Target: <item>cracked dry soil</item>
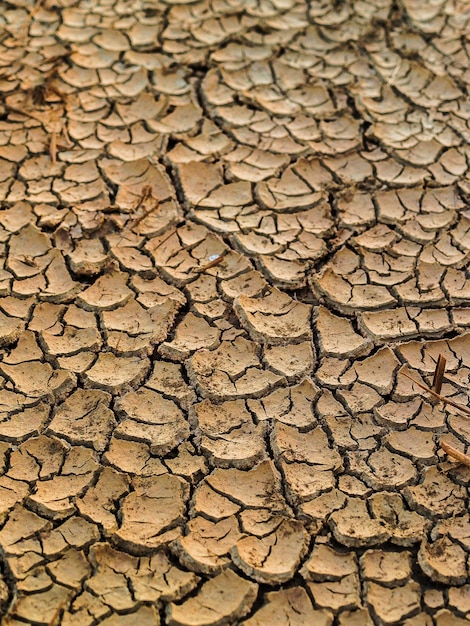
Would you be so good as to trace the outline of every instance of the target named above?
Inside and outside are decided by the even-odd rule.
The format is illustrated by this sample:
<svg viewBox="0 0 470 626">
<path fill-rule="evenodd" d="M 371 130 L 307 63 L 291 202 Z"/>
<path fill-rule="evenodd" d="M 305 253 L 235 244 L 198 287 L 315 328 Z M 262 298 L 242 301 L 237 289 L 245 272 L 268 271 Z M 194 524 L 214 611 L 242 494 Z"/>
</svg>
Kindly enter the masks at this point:
<svg viewBox="0 0 470 626">
<path fill-rule="evenodd" d="M 470 249 L 469 92 L 470 5 L 460 0 L 363 0 L 308 2 L 304 0 L 0 0 L 0 610 L 3 626 L 220 626 L 457 626 L 470 623 L 468 468 L 454 462 L 440 449 L 440 438 L 465 453 L 470 444 L 470 422 L 451 407 L 438 405 L 400 372 L 430 385 L 439 353 L 448 361 L 442 394 L 467 405 L 470 369 Z"/>
</svg>

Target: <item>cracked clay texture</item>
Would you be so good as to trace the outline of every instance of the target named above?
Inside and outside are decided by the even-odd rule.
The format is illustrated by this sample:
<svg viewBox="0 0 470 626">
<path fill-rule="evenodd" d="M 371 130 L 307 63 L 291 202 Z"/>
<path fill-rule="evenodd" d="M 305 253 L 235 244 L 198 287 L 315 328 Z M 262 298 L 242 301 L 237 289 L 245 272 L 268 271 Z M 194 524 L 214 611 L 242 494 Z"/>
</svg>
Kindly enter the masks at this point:
<svg viewBox="0 0 470 626">
<path fill-rule="evenodd" d="M 455 626 L 470 624 L 470 470 L 444 454 L 440 440 L 467 454 L 470 446 L 470 421 L 456 409 L 438 403 L 402 374 L 430 386 L 439 353 L 447 359 L 442 395 L 467 406 L 470 374 L 470 97 L 470 4 L 459 0 L 0 0 L 0 620 L 3 626 Z"/>
</svg>

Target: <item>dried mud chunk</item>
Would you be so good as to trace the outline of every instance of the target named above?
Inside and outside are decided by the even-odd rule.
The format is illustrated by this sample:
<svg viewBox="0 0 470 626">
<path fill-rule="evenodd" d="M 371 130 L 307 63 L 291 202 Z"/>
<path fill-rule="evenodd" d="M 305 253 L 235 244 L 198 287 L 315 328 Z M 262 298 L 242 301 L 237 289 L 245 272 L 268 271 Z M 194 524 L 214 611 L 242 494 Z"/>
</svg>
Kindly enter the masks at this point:
<svg viewBox="0 0 470 626">
<path fill-rule="evenodd" d="M 374 626 L 368 610 L 364 608 L 351 611 L 345 611 L 341 613 L 339 617 L 338 626 Z"/>
<path fill-rule="evenodd" d="M 83 447 L 77 447 L 71 449 L 67 455 L 65 462 L 59 473 L 48 480 L 38 482 L 35 493 L 29 497 L 29 504 L 42 514 L 52 519 L 62 519 L 76 512 L 75 499 L 91 482 L 98 467 L 94 453 L 90 450 Z"/>
<path fill-rule="evenodd" d="M 235 469 L 217 469 L 204 480 L 217 492 L 224 494 L 230 499 L 247 507 L 266 508 L 273 512 L 284 512 L 289 510 L 282 495 L 280 478 L 272 462 L 267 459 L 254 468 L 247 471 Z"/>
<path fill-rule="evenodd" d="M 223 183 L 221 167 L 210 163 L 193 162 L 185 164 L 182 163 L 178 165 L 178 172 L 184 193 L 189 202 L 193 204 L 197 204 Z"/>
<path fill-rule="evenodd" d="M 28 325 L 28 329 L 34 331 L 46 331 L 55 334 L 55 332 L 61 332 L 62 326 L 59 321 L 59 319 L 64 311 L 64 307 L 57 304 L 40 302 L 35 306 L 32 318 Z"/>
<path fill-rule="evenodd" d="M 363 337 L 354 331 L 352 323 L 348 319 L 337 316 L 330 312 L 327 308 L 320 306 L 318 312 L 316 322 L 322 353 L 333 356 L 354 355 L 363 355 L 371 346 L 370 340 Z"/>
<path fill-rule="evenodd" d="M 420 587 L 418 583 L 414 582 L 408 582 L 403 586 L 392 588 L 384 587 L 373 582 L 367 583 L 367 603 L 382 622 L 386 624 L 393 624 L 419 611 L 420 607 Z"/>
<path fill-rule="evenodd" d="M 449 340 L 445 340 L 429 341 L 423 346 L 422 342 L 416 341 L 411 341 L 401 345 L 398 349 L 402 355 L 408 362 L 411 367 L 425 373 L 433 373 L 435 369 L 437 359 L 440 353 L 446 358 L 448 371 L 455 371 L 464 365 L 470 365 L 470 360 L 468 356 L 470 343 L 470 334 L 466 333 Z"/>
<path fill-rule="evenodd" d="M 274 344 L 280 344 L 290 340 L 310 339 L 312 334 L 310 321 L 311 311 L 311 306 L 299 303 L 277 289 L 272 289 L 269 294 L 261 298 L 251 298 L 242 294 L 234 300 L 234 309 L 241 322 L 247 329 L 254 340 L 263 341 Z"/>
<path fill-rule="evenodd" d="M 134 609 L 136 604 L 127 585 L 126 575 L 133 567 L 135 559 L 131 556 L 122 552 L 118 552 L 114 550 L 107 544 L 98 544 L 91 547 L 89 558 L 94 570 L 93 574 L 85 583 L 85 589 L 90 591 L 110 608 L 116 611 L 128 611 Z"/>
<path fill-rule="evenodd" d="M 274 585 L 290 580 L 295 574 L 298 566 L 307 549 L 308 535 L 302 523 L 295 520 L 284 520 L 272 534 L 262 538 L 251 536 L 241 538 L 232 551 L 232 558 L 235 564 L 250 577 L 259 582 Z"/>
<path fill-rule="evenodd" d="M 448 591 L 449 602 L 449 606 L 453 607 L 462 613 L 467 613 L 470 609 L 470 586 L 467 584 L 463 585 L 463 586 L 455 588 L 450 588 Z"/>
<path fill-rule="evenodd" d="M 60 369 L 55 370 L 47 363 L 43 363 L 39 361 L 31 361 L 14 365 L 10 365 L 3 363 L 0 368 L 4 375 L 11 379 L 19 392 L 24 394 L 33 398 L 37 398 L 53 396 L 60 398 L 73 388 L 76 383 L 76 379 L 73 373 Z"/>
<path fill-rule="evenodd" d="M 194 383 L 201 391 L 202 395 L 212 398 L 224 398 L 229 399 L 238 397 L 248 397 L 264 393 L 277 383 L 281 381 L 281 377 L 261 368 L 259 359 L 257 355 L 257 345 L 243 338 L 239 337 L 232 342 L 224 341 L 215 351 L 201 350 L 191 357 L 188 368 L 190 377 Z"/>
<path fill-rule="evenodd" d="M 398 238 L 395 232 L 389 228 L 384 224 L 378 224 L 355 238 L 354 238 L 359 247 L 372 251 L 381 251 L 392 245 Z"/>
<path fill-rule="evenodd" d="M 312 371 L 314 362 L 314 354 L 313 345 L 311 341 L 306 341 L 299 344 L 291 344 L 284 346 L 275 346 L 265 347 L 264 354 L 264 359 L 271 369 L 275 370 L 279 374 L 288 378 L 297 378 L 306 375 Z"/>
<path fill-rule="evenodd" d="M 422 483 L 413 487 L 408 487 L 404 489 L 404 494 L 409 504 L 417 510 L 425 515 L 430 515 L 438 517 L 447 517 L 460 514 L 465 510 L 464 501 L 466 494 L 465 488 L 453 482 L 449 477 L 444 474 L 436 467 L 431 467 L 425 470 L 424 479 Z"/>
<path fill-rule="evenodd" d="M 332 581 L 339 580 L 346 576 L 357 573 L 357 561 L 354 554 L 338 551 L 325 544 L 316 543 L 308 559 L 305 563 L 300 571 L 305 580 L 310 581 Z"/>
<path fill-rule="evenodd" d="M 25 325 L 22 321 L 15 318 L 12 318 L 5 315 L 0 310 L 0 347 L 12 345 L 17 340 L 24 329 Z"/>
<path fill-rule="evenodd" d="M 2 208 L 1 217 L 1 226 L 11 233 L 16 233 L 29 224 L 34 220 L 33 214 L 30 205 L 25 202 L 19 202 L 9 208 Z M 6 150 L 5 145 L 2 150 Z M 50 161 L 47 165 L 50 167 Z M 36 160 L 40 161 L 40 157 Z M 39 177 L 43 177 L 41 173 Z"/>
<path fill-rule="evenodd" d="M 68 611 L 64 611 L 62 618 L 62 626 L 91 626 L 94 620 L 100 619 L 109 614 L 109 607 L 99 598 L 87 591 L 84 591 L 73 600 Z"/>
<path fill-rule="evenodd" d="M 263 255 L 259 255 L 259 263 L 265 274 L 268 278 L 281 287 L 291 289 L 304 287 L 306 283 L 305 275 L 308 268 L 308 263 L 297 259 L 289 260 L 275 256 Z"/>
<path fill-rule="evenodd" d="M 453 613 L 446 609 L 441 610 L 435 614 L 435 622 L 436 626 L 466 626 L 468 623 L 468 619 L 458 617 Z M 424 626 L 428 626 L 426 623 Z"/>
<path fill-rule="evenodd" d="M 39 436 L 28 440 L 21 444 L 20 451 L 30 457 L 35 466 L 35 474 L 41 481 L 50 478 L 58 473 L 64 462 L 65 455 L 67 450 L 67 445 L 59 439 L 54 437 L 49 437 L 42 434 Z M 30 465 L 30 471 L 33 469 Z"/>
<path fill-rule="evenodd" d="M 436 460 L 435 453 L 435 445 L 432 433 L 419 430 L 412 426 L 405 431 L 391 433 L 386 437 L 386 441 L 392 449 L 409 457 L 415 461 L 419 461 L 431 463 Z"/>
<path fill-rule="evenodd" d="M 275 177 L 265 182 L 258 183 L 257 188 L 257 193 L 261 206 L 280 211 L 304 207 L 309 207 L 315 204 L 322 197 L 320 193 L 316 192 L 312 192 L 311 188 L 300 178 L 295 173 L 291 168 L 287 168 L 279 177 Z M 325 231 L 331 226 L 331 220 L 324 217 L 324 224 L 321 224 L 322 218 L 318 219 L 317 228 L 321 232 L 322 225 Z"/>
<path fill-rule="evenodd" d="M 120 512 L 122 522 L 120 528 L 114 536 L 119 543 L 132 551 L 143 553 L 147 550 L 157 548 L 181 536 L 181 525 L 184 519 L 185 503 L 189 495 L 187 483 L 176 476 L 166 474 L 156 477 L 134 478 L 133 483 L 134 491 L 125 497 L 122 501 Z"/>
<path fill-rule="evenodd" d="M 236 467 L 242 469 L 250 468 L 266 456 L 266 450 L 264 438 L 265 430 L 263 424 L 255 425 L 250 414 L 247 410 L 244 401 L 239 400 L 216 404 L 206 400 L 195 406 L 193 419 L 196 429 L 196 442 L 203 452 L 208 456 L 208 460 L 218 467 Z"/>
<path fill-rule="evenodd" d="M 280 469 L 284 477 L 286 485 L 286 495 L 291 503 L 296 504 L 314 498 L 322 492 L 326 491 L 335 486 L 335 478 L 333 472 L 306 463 L 292 462 L 286 462 L 281 459 L 280 464 Z"/>
<path fill-rule="evenodd" d="M 89 287 L 78 296 L 77 302 L 87 310 L 91 311 L 96 310 L 109 310 L 124 304 L 133 296 L 133 292 L 127 287 L 127 283 L 128 275 L 121 272 L 110 272 L 98 278 L 93 285 Z"/>
<path fill-rule="evenodd" d="M 418 563 L 423 571 L 431 580 L 449 585 L 449 584 L 460 585 L 465 583 L 468 577 L 467 570 L 467 557 L 466 553 L 458 543 L 454 543 L 449 537 L 443 537 L 431 543 L 426 540 L 422 542 L 418 555 Z"/>
<path fill-rule="evenodd" d="M 13 271 L 19 270 L 18 278 L 24 275 L 21 270 L 27 272 L 26 275 L 32 275 L 37 274 L 40 270 L 38 265 L 31 266 L 24 262 L 24 259 L 39 259 L 48 253 L 51 249 L 51 245 L 50 238 L 35 226 L 29 223 L 16 234 L 12 235 L 9 241 L 9 248 L 8 263 L 13 263 L 15 268 Z M 29 266 L 30 270 L 26 270 Z"/>
<path fill-rule="evenodd" d="M 376 421 L 380 424 L 395 430 L 404 430 L 412 419 L 416 417 L 423 405 L 421 398 L 413 398 L 412 400 L 401 402 L 390 401 L 378 408 L 374 409 L 374 414 Z"/>
<path fill-rule="evenodd" d="M 255 612 L 254 615 L 245 621 L 241 622 L 241 626 L 265 626 L 268 624 L 271 626 L 305 626 L 305 624 L 311 624 L 317 626 L 331 626 L 332 622 L 332 616 L 328 611 L 314 609 L 307 593 L 302 587 L 294 587 L 287 589 L 282 589 L 278 591 L 270 592 L 265 595 L 265 601 L 262 607 Z"/>
<path fill-rule="evenodd" d="M 397 301 L 384 286 L 369 284 L 353 284 L 348 281 L 347 276 L 343 276 L 336 272 L 332 267 L 326 266 L 316 278 L 315 274 L 312 278 L 312 287 L 317 287 L 321 294 L 323 294 L 333 303 L 337 305 L 339 309 L 348 312 L 353 312 L 357 310 L 372 309 L 378 309 L 387 306 L 391 306 Z"/>
<path fill-rule="evenodd" d="M 186 441 L 179 446 L 177 454 L 169 458 L 165 459 L 165 464 L 172 473 L 183 477 L 194 485 L 199 483 L 202 477 L 208 473 L 208 463 L 204 456 L 196 454 L 196 450 L 190 442 Z"/>
<path fill-rule="evenodd" d="M 357 573 L 346 575 L 338 581 L 318 582 L 308 582 L 307 585 L 314 599 L 316 605 L 336 611 L 340 609 L 350 609 L 361 606 L 360 591 L 360 585 Z"/>
<path fill-rule="evenodd" d="M 176 401 L 185 409 L 189 409 L 196 399 L 196 395 L 192 388 L 188 385 L 183 377 L 181 365 L 176 364 L 163 361 L 155 361 L 153 368 L 152 373 L 145 384 L 145 386 L 155 390 Z"/>
<path fill-rule="evenodd" d="M 43 358 L 43 353 L 37 341 L 35 334 L 29 331 L 25 331 L 20 337 L 16 346 L 3 357 L 3 362 L 10 365 L 14 365 L 28 361 L 39 360 Z"/>
<path fill-rule="evenodd" d="M 177 540 L 174 548 L 182 565 L 190 570 L 207 574 L 220 572 L 223 568 L 230 564 L 230 551 L 240 536 L 237 519 L 232 516 L 216 522 L 209 521 L 202 517 L 197 517 L 187 522 L 187 535 Z"/>
<path fill-rule="evenodd" d="M 101 337 L 96 328 L 86 328 L 82 329 L 71 326 L 65 326 L 62 334 L 58 335 L 43 331 L 42 336 L 48 353 L 55 356 L 60 355 L 73 355 L 81 351 L 96 351 L 101 345 Z"/>
<path fill-rule="evenodd" d="M 108 408 L 112 397 L 107 393 L 97 390 L 86 390 L 78 389 L 63 403 L 54 411 L 54 416 L 48 430 L 53 433 L 63 437 L 71 442 L 76 444 L 83 443 L 91 444 L 95 450 L 102 451 L 106 447 L 110 434 L 116 424 L 113 412 Z"/>
<path fill-rule="evenodd" d="M 232 278 L 221 282 L 220 287 L 222 292 L 227 298 L 232 299 L 242 294 L 246 296 L 253 297 L 261 295 L 262 291 L 266 288 L 267 282 L 261 273 L 255 270 L 250 270 Z"/>
<path fill-rule="evenodd" d="M 295 427 L 276 422 L 272 432 L 271 439 L 274 455 L 277 457 L 282 457 L 287 463 L 294 462 L 300 462 L 310 464 L 318 469 L 325 470 L 335 470 L 339 471 L 343 468 L 343 464 L 340 454 L 335 450 L 330 447 L 327 436 L 320 426 L 314 428 L 306 433 L 302 433 Z"/>
<path fill-rule="evenodd" d="M 138 558 L 114 549 L 107 544 L 101 543 L 93 546 L 90 551 L 91 562 L 95 565 L 96 572 L 88 585 L 106 601 L 118 610 L 125 607 L 119 605 L 121 597 L 125 604 L 131 601 L 127 589 L 122 590 L 122 583 L 126 588 L 126 582 L 132 586 L 134 597 L 141 602 L 157 602 L 161 600 L 177 600 L 195 587 L 198 579 L 194 574 L 185 572 L 174 566 L 166 555 L 161 551 L 151 556 Z"/>
<path fill-rule="evenodd" d="M 239 512 L 241 508 L 239 505 L 213 490 L 205 480 L 198 486 L 193 498 L 192 511 L 195 514 L 201 514 L 210 519 L 219 520 L 232 516 Z"/>
<path fill-rule="evenodd" d="M 128 490 L 129 479 L 124 475 L 108 467 L 104 467 L 95 485 L 89 488 L 84 496 L 76 501 L 77 507 L 80 512 L 80 514 L 92 520 L 103 527 L 106 533 L 111 533 L 116 531 L 118 527 L 118 523 L 116 517 L 116 503 Z"/>
<path fill-rule="evenodd" d="M 383 525 L 389 528 L 391 542 L 397 545 L 404 546 L 410 546 L 418 542 L 428 529 L 430 524 L 426 518 L 413 511 L 408 511 L 405 507 L 402 497 L 398 493 L 388 492 L 379 492 L 372 495 L 369 499 L 371 512 L 376 519 L 380 520 Z"/>
<path fill-rule="evenodd" d="M 341 225 L 346 227 L 366 225 L 371 225 L 376 221 L 375 208 L 370 194 L 356 191 L 352 193 L 348 194 L 339 197 L 337 202 L 339 214 L 341 221 Z"/>
<path fill-rule="evenodd" d="M 219 342 L 220 331 L 211 325 L 203 317 L 198 317 L 189 312 L 178 325 L 175 330 L 175 336 L 173 341 L 163 343 L 159 350 L 160 353 L 170 359 L 181 360 L 188 358 L 192 352 L 203 348 L 212 349 L 216 348 Z"/>
<path fill-rule="evenodd" d="M 168 626 L 220 626 L 225 623 L 232 623 L 241 618 L 249 612 L 257 596 L 258 585 L 245 580 L 230 570 L 227 570 L 203 584 L 197 594 L 179 605 L 172 603 L 166 609 Z"/>
<path fill-rule="evenodd" d="M 382 394 L 386 394 L 390 393 L 394 385 L 395 374 L 401 364 L 390 348 L 385 347 L 380 349 L 374 354 L 361 361 L 354 362 L 351 368 L 350 373 L 355 372 L 358 380 L 363 383 L 368 384 Z"/>
<path fill-rule="evenodd" d="M 19 410 L 3 412 L 5 407 L 0 396 L 0 408 L 3 410 L 0 413 L 0 438 L 12 441 L 19 441 L 27 437 L 38 435 L 49 416 L 50 410 L 50 405 L 46 402 L 41 402 L 33 407 L 21 410 L 21 405 L 19 405 Z"/>
<path fill-rule="evenodd" d="M 118 190 L 115 201 L 119 208 L 132 210 L 142 197 L 145 186 L 149 187 L 153 198 L 160 202 L 168 199 L 173 196 L 173 191 L 172 186 L 162 166 L 158 164 L 152 164 L 147 158 L 129 162 L 124 162 L 117 160 L 108 160 L 103 162 L 102 165 L 105 175 L 114 183 L 118 185 Z"/>
<path fill-rule="evenodd" d="M 41 290 L 40 294 L 43 299 L 53 302 L 66 302 L 71 300 L 82 288 L 80 284 L 72 279 L 67 268 L 64 258 L 59 250 L 52 250 L 48 256 L 49 262 L 45 272 L 46 285 Z"/>
<path fill-rule="evenodd" d="M 371 453 L 365 466 L 353 457 L 351 460 L 351 467 L 352 471 L 361 473 L 364 480 L 373 487 L 377 489 L 387 489 L 400 488 L 415 481 L 417 477 L 417 471 L 413 462 L 409 459 L 405 458 L 398 454 L 394 454 L 383 446 Z"/>
<path fill-rule="evenodd" d="M 49 564 L 47 568 L 48 573 L 53 577 L 54 581 L 67 587 L 80 588 L 81 584 L 91 573 L 91 568 L 83 552 L 71 548 L 64 553 L 59 560 Z"/>
<path fill-rule="evenodd" d="M 470 281 L 462 270 L 454 269 L 456 268 L 449 268 L 446 273 L 443 282 L 443 286 L 449 297 L 450 303 L 453 305 L 466 304 L 470 296 Z"/>
<path fill-rule="evenodd" d="M 140 475 L 148 476 L 153 475 L 155 476 L 167 473 L 167 469 L 159 459 L 152 458 L 150 454 L 149 446 L 145 444 L 118 438 L 112 435 L 109 446 L 109 450 L 105 454 L 106 462 L 123 472 Z"/>
<path fill-rule="evenodd" d="M 116 409 L 119 414 L 126 417 L 115 430 L 115 435 L 120 437 L 144 441 L 150 445 L 151 454 L 165 455 L 189 436 L 189 425 L 185 419 L 182 412 L 174 402 L 166 399 L 160 394 L 150 389 L 143 387 L 137 391 L 128 393 L 116 402 Z"/>
<path fill-rule="evenodd" d="M 30 491 L 30 488 L 27 483 L 18 480 L 14 480 L 7 476 L 0 476 L 0 520 L 4 519 L 6 513 L 18 503 L 23 501 L 28 495 Z"/>
<path fill-rule="evenodd" d="M 366 502 L 358 498 L 349 498 L 345 507 L 338 511 L 333 512 L 330 518 L 330 523 L 335 538 L 341 543 L 347 546 L 363 546 L 380 544 L 388 540 L 389 536 L 389 528 L 379 520 L 371 517 L 368 511 Z"/>
<path fill-rule="evenodd" d="M 186 303 L 186 298 L 181 291 L 166 283 L 158 277 L 151 279 L 145 279 L 138 275 L 134 275 L 131 280 L 132 285 L 139 294 L 136 300 L 148 308 L 166 303 L 168 299 L 174 301 L 175 305 L 178 309 Z"/>
<path fill-rule="evenodd" d="M 0 543 L 7 554 L 21 554 L 21 548 L 19 544 L 24 540 L 30 539 L 37 533 L 41 531 L 48 532 L 52 527 L 51 522 L 39 516 L 28 509 L 24 508 L 21 504 L 17 504 L 10 513 L 3 527 L 0 531 Z"/>
<path fill-rule="evenodd" d="M 360 560 L 364 577 L 368 579 L 385 585 L 402 583 L 408 580 L 411 575 L 411 555 L 408 551 L 400 552 L 394 552 L 378 550 L 369 550 L 364 553 Z"/>
<path fill-rule="evenodd" d="M 342 398 L 350 410 L 353 415 L 357 413 L 370 411 L 384 402 L 382 396 L 369 386 L 361 383 L 356 383 L 348 390 L 346 389 L 338 391 L 338 396 Z"/>
<path fill-rule="evenodd" d="M 453 541 L 458 543 L 464 547 L 468 551 L 470 548 L 470 518 L 468 513 L 458 517 L 451 517 L 438 523 L 432 532 L 432 539 L 434 540 L 442 536 L 449 536 Z"/>
<path fill-rule="evenodd" d="M 12 614 L 29 623 L 39 622 L 45 624 L 50 624 L 55 618 L 59 610 L 68 603 L 72 595 L 72 591 L 60 585 L 53 583 L 49 589 L 41 592 L 29 595 L 22 595 L 17 598 L 11 610 Z"/>
<path fill-rule="evenodd" d="M 254 412 L 259 420 L 266 420 L 270 419 L 278 421 L 284 424 L 294 426 L 298 428 L 307 428 L 317 423 L 317 420 L 313 412 L 313 403 L 319 392 L 318 389 L 309 378 L 307 378 L 297 385 L 279 389 L 259 400 L 248 400 L 247 405 L 250 410 Z"/>
<path fill-rule="evenodd" d="M 194 589 L 199 579 L 196 575 L 191 572 L 184 571 L 172 564 L 169 558 L 164 552 L 161 551 L 149 557 L 140 557 L 138 561 L 139 565 L 136 575 L 132 574 L 132 581 L 133 589 L 136 599 L 140 601 L 146 601 L 157 602 L 158 600 L 171 601 L 178 600 Z M 117 561 L 119 564 L 119 553 L 117 553 Z"/>
<path fill-rule="evenodd" d="M 334 487 L 333 489 L 314 498 L 300 505 L 299 510 L 309 518 L 321 523 L 325 522 L 330 516 L 332 512 L 343 508 L 347 499 L 344 493 Z"/>
<path fill-rule="evenodd" d="M 130 357 L 118 357 L 108 352 L 100 354 L 92 367 L 84 373 L 85 385 L 88 387 L 95 387 L 103 389 L 112 393 L 118 393 L 133 385 L 137 384 L 145 377 L 150 365 L 148 358 Z"/>
<path fill-rule="evenodd" d="M 146 309 L 135 300 L 131 300 L 122 306 L 116 309 L 108 311 L 103 311 L 102 316 L 103 322 L 109 335 L 113 331 L 118 331 L 126 333 L 132 336 L 137 336 L 142 335 L 148 338 L 149 343 L 156 343 L 165 339 L 172 324 L 178 308 L 173 300 L 169 299 L 165 302 Z"/>
<path fill-rule="evenodd" d="M 73 251 L 68 254 L 71 269 L 76 274 L 83 276 L 92 276 L 101 272 L 106 265 L 108 258 L 101 241 L 97 239 L 87 239 L 78 242 Z"/>
<path fill-rule="evenodd" d="M 141 626 L 160 626 L 160 617 L 156 607 L 141 606 L 137 611 L 126 615 L 113 615 L 99 622 L 104 626 L 133 626 L 137 623 Z"/>
</svg>

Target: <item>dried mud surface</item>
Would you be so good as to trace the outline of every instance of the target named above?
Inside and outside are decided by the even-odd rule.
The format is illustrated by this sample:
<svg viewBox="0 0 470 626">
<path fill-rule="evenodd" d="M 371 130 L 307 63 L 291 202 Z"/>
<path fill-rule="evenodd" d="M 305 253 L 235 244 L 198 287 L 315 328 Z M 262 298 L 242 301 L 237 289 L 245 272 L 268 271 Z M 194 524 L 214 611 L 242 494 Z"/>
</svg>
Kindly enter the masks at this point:
<svg viewBox="0 0 470 626">
<path fill-rule="evenodd" d="M 154 626 L 334 626 L 456 626 L 470 623 L 468 469 L 450 460 L 439 446 L 441 438 L 465 453 L 470 443 L 470 422 L 455 410 L 437 405 L 400 372 L 430 385 L 439 352 L 448 360 L 443 394 L 467 405 L 470 368 L 470 211 L 469 5 L 457 0 L 383 0 L 306 2 L 302 0 L 38 0 L 0 1 L 0 611 L 4 625 Z"/>
</svg>

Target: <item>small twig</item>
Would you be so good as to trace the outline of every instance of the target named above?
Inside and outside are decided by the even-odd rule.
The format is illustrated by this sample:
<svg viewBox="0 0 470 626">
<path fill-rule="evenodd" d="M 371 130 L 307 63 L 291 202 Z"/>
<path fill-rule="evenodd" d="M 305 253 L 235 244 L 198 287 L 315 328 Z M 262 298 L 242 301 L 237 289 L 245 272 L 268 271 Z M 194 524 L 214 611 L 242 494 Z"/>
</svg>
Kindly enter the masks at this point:
<svg viewBox="0 0 470 626">
<path fill-rule="evenodd" d="M 33 257 L 25 255 L 19 255 L 17 258 L 19 261 L 30 267 L 36 267 L 38 266 L 37 262 Z"/>
<path fill-rule="evenodd" d="M 466 455 L 449 444 L 444 441 L 440 441 L 440 445 L 443 451 L 449 456 L 456 460 L 460 463 L 470 467 L 470 457 Z"/>
<path fill-rule="evenodd" d="M 442 388 L 443 380 L 444 375 L 446 366 L 446 359 L 440 353 L 437 361 L 435 370 L 432 384 L 432 388 L 436 393 L 440 394 Z"/>
<path fill-rule="evenodd" d="M 221 263 L 225 256 L 225 255 L 214 254 L 209 256 L 209 263 L 201 267 L 195 269 L 196 272 L 201 273 Z"/>
<path fill-rule="evenodd" d="M 154 202 L 156 203 L 144 212 L 141 216 L 135 219 L 127 225 L 125 226 L 129 228 L 129 229 L 133 229 L 137 226 L 147 217 L 158 208 L 158 202 Z"/>
<path fill-rule="evenodd" d="M 465 415 L 470 417 L 470 410 L 465 406 L 455 402 L 443 396 L 436 392 L 432 389 L 416 380 L 408 374 L 403 371 L 400 373 L 409 379 L 418 386 L 426 391 L 430 394 L 435 398 L 441 401 L 445 404 L 452 406 L 463 412 Z"/>
<path fill-rule="evenodd" d="M 132 229 L 139 225 L 145 218 L 158 208 L 158 201 L 153 195 L 153 191 L 151 185 L 144 185 L 141 196 L 137 200 L 132 208 L 132 212 L 136 211 L 148 200 L 152 199 L 153 203 L 148 209 L 144 210 L 143 214 L 126 224 L 126 229 Z"/>
<path fill-rule="evenodd" d="M 57 134 L 56 130 L 53 130 L 51 134 L 51 138 L 49 146 L 49 152 L 52 164 L 55 165 L 57 164 Z"/>
</svg>

